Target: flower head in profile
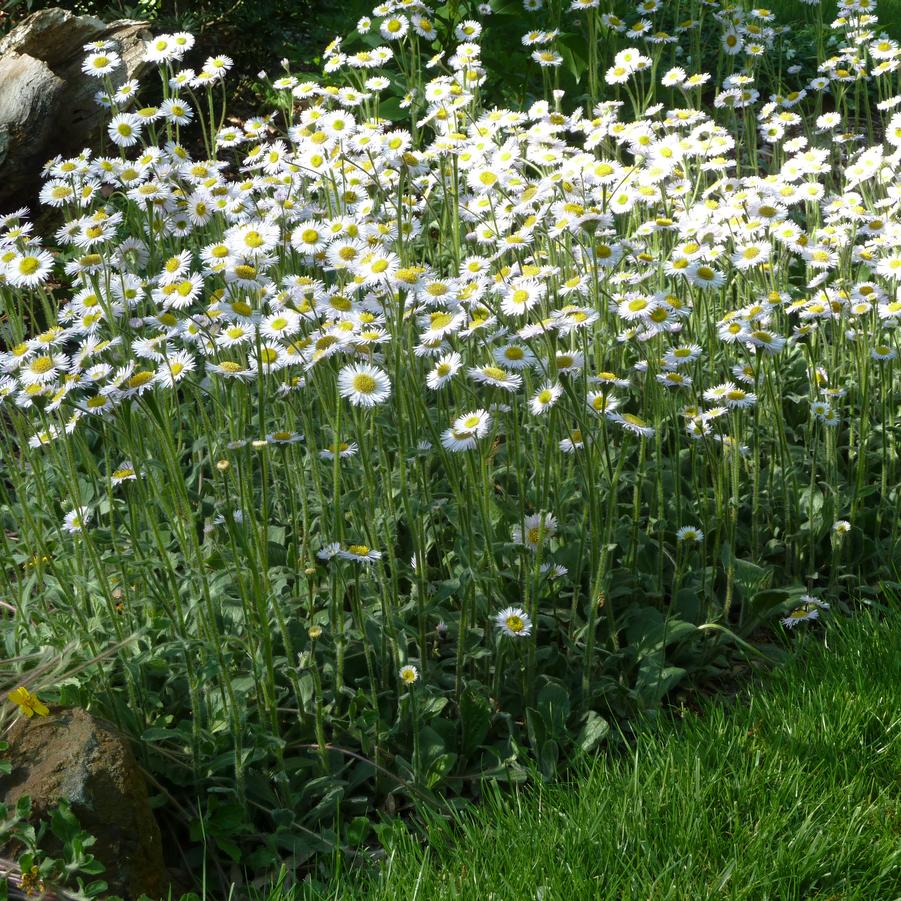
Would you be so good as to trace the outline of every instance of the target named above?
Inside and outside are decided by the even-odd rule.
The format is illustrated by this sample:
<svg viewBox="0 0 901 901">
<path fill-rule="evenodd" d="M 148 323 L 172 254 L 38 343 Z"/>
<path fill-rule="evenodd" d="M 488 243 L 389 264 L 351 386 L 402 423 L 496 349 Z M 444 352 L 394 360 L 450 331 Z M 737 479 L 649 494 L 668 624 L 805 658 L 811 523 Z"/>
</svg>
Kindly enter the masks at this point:
<svg viewBox="0 0 901 901">
<path fill-rule="evenodd" d="M 355 406 L 371 407 L 386 401 L 391 394 L 391 384 L 388 375 L 377 367 L 367 364 L 357 364 L 344 367 L 339 373 L 338 380 L 338 385 L 341 396 L 347 398 Z"/>
<path fill-rule="evenodd" d="M 350 545 L 346 548 L 338 552 L 338 556 L 343 559 L 359 562 L 368 563 L 374 562 L 381 558 L 381 552 L 373 549 L 366 545 Z"/>
<path fill-rule="evenodd" d="M 832 527 L 833 532 L 839 535 L 847 534 L 851 529 L 851 524 L 846 520 L 837 520 Z"/>
<path fill-rule="evenodd" d="M 829 604 L 810 595 L 801 595 L 801 604 L 785 617 L 781 619 L 782 625 L 788 628 L 794 628 L 798 623 L 816 620 L 819 618 L 820 610 L 829 610 Z"/>
<path fill-rule="evenodd" d="M 111 481 L 113 485 L 119 485 L 126 481 L 137 480 L 138 474 L 134 466 L 131 462 L 126 460 L 121 463 L 111 474 Z"/>
<path fill-rule="evenodd" d="M 495 624 L 502 634 L 514 638 L 530 636 L 532 627 L 531 620 L 527 613 L 520 607 L 507 607 L 499 612 L 495 617 Z"/>
<path fill-rule="evenodd" d="M 619 424 L 627 431 L 643 437 L 653 437 L 655 430 L 646 422 L 635 414 L 627 413 L 612 412 L 608 414 L 608 419 Z"/>
<path fill-rule="evenodd" d="M 704 539 L 704 532 L 693 526 L 683 526 L 676 532 L 676 537 L 679 542 L 690 542 L 701 543 Z"/>
<path fill-rule="evenodd" d="M 358 451 L 358 446 L 356 442 L 337 442 L 326 448 L 323 448 L 319 453 L 320 458 L 324 460 L 333 461 L 337 455 L 341 459 L 353 457 Z"/>
<path fill-rule="evenodd" d="M 40 700 L 37 695 L 31 692 L 23 686 L 19 686 L 10 692 L 8 696 L 9 700 L 18 706 L 21 711 L 28 719 L 36 715 L 41 716 L 45 716 L 49 715 L 49 709 Z"/>
<path fill-rule="evenodd" d="M 322 547 L 316 554 L 319 559 L 327 561 L 332 559 L 338 555 L 341 551 L 341 545 L 337 542 L 332 542 Z"/>
</svg>

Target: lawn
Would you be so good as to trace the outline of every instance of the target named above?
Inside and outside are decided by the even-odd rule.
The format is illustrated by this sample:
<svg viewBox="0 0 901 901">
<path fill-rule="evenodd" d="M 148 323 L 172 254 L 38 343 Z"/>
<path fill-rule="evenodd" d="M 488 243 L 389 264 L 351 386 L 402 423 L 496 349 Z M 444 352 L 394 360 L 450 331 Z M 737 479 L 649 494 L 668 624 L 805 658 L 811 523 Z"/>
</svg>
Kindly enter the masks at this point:
<svg viewBox="0 0 901 901">
<path fill-rule="evenodd" d="M 513 794 L 489 791 L 482 806 L 451 824 L 432 818 L 425 842 L 406 834 L 389 843 L 377 879 L 361 882 L 358 874 L 348 873 L 327 897 L 383 899 L 491 898 L 506 899 L 656 898 L 807 899 L 896 899 L 901 894 L 901 618 L 896 613 L 883 620 L 862 613 L 849 620 L 831 619 L 824 633 L 800 636 L 793 662 L 747 685 L 734 700 L 712 699 L 698 712 L 662 717 L 627 750 L 608 750 L 581 763 L 571 781 L 545 786 L 539 781 Z"/>
</svg>

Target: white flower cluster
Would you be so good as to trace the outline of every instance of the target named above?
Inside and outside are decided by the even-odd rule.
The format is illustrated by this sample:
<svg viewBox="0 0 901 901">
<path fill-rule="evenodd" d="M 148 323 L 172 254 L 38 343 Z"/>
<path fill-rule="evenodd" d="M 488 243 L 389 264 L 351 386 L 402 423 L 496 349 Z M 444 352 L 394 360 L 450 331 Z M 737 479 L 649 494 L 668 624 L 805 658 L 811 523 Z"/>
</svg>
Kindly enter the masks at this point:
<svg viewBox="0 0 901 901">
<path fill-rule="evenodd" d="M 350 53 L 336 39 L 325 52 L 325 83 L 286 75 L 273 82 L 290 114 L 284 132 L 266 115 L 235 125 L 205 120 L 191 98 L 214 87 L 232 65 L 226 56 L 208 58 L 198 73 L 181 65 L 194 40 L 187 34 L 163 35 L 147 43 L 147 59 L 159 64 L 166 96 L 159 106 L 137 108 L 137 85 L 109 80 L 122 62 L 111 45 L 91 46 L 84 70 L 108 81 L 101 100 L 112 109 L 108 132 L 118 154 L 52 160 L 40 198 L 66 215 L 55 237 L 68 261 L 58 269 L 20 211 L 1 221 L 0 271 L 6 292 L 42 292 L 64 274 L 67 286 L 56 324 L 0 355 L 0 402 L 39 412 L 33 441 L 40 446 L 71 432 L 84 417 L 109 416 L 149 394 L 191 384 L 227 403 L 230 385 L 261 382 L 276 400 L 298 393 L 330 405 L 332 389 L 366 411 L 386 404 L 404 378 L 404 397 L 447 417 L 435 436 L 447 451 L 467 451 L 489 440 L 515 416 L 549 417 L 564 453 L 577 453 L 608 423 L 649 439 L 665 425 L 660 409 L 680 411 L 687 435 L 706 446 L 745 449 L 737 432 L 742 412 L 757 407 L 772 357 L 808 346 L 812 416 L 834 426 L 862 354 L 887 365 L 897 357 L 901 268 L 901 115 L 893 82 L 900 57 L 897 43 L 868 30 L 872 16 L 849 2 L 835 23 L 846 42 L 805 88 L 761 99 L 751 66 L 726 76 L 709 111 L 699 101 L 709 74 L 673 67 L 658 75 L 659 54 L 698 23 L 683 23 L 672 37 L 649 26 L 659 0 L 645 0 L 632 26 L 599 12 L 593 0 L 573 1 L 574 14 L 598 17 L 596 25 L 645 45 L 619 51 L 605 79 L 631 100 L 613 99 L 564 112 L 561 91 L 522 110 L 483 107 L 486 70 L 480 58 L 480 22 L 457 23 L 450 52 L 433 54 L 436 26 L 432 10 L 420 0 L 381 3 L 357 28 L 386 42 Z M 838 109 L 806 120 L 798 110 L 804 99 L 861 79 L 878 87 L 883 124 L 853 133 Z M 723 29 L 723 49 L 752 61 L 781 36 L 767 12 L 710 5 Z M 559 64 L 554 31 L 526 34 L 540 66 Z M 400 79 L 411 120 L 403 127 L 378 114 Z M 197 119 L 210 145 L 198 160 L 185 149 L 180 129 Z M 673 102 L 653 102 L 655 78 Z M 412 48 L 429 62 L 411 71 Z M 350 447 L 336 444 L 327 459 Z"/>
</svg>

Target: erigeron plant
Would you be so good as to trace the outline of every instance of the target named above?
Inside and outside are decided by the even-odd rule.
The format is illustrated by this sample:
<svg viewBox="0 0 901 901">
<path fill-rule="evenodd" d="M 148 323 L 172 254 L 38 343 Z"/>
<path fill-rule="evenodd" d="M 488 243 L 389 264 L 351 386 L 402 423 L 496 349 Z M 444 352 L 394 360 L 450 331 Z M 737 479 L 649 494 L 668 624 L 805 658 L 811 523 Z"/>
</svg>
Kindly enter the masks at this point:
<svg viewBox="0 0 901 901">
<path fill-rule="evenodd" d="M 285 122 L 264 114 L 234 126 L 227 120 L 224 55 L 187 69 L 190 34 L 158 36 L 146 48 L 161 73 L 162 103 L 141 107 L 138 84 L 118 84 L 115 48 L 92 45 L 85 65 L 110 109 L 109 154 L 52 161 L 40 199 L 63 215 L 50 253 L 20 210 L 4 219 L 0 246 L 8 348 L 2 357 L 4 589 L 17 613 L 6 627 L 11 650 L 81 639 L 91 657 L 117 640 L 117 663 L 79 691 L 186 766 L 166 774 L 206 795 L 206 785 L 279 814 L 265 826 L 302 856 L 321 847 L 304 832 L 342 805 L 353 814 L 388 794 L 459 790 L 479 772 L 518 778 L 526 744 L 550 774 L 562 746 L 592 748 L 604 734 L 603 717 L 654 704 L 690 673 L 708 670 L 767 614 L 822 607 L 814 592 L 845 603 L 893 576 L 899 507 L 897 452 L 899 219 L 898 45 L 873 32 L 870 13 L 847 5 L 834 25 L 843 44 L 809 85 L 763 97 L 756 85 L 779 34 L 765 11 L 689 2 L 672 35 L 642 24 L 672 13 L 666 4 L 642 3 L 630 24 L 579 0 L 525 36 L 548 92 L 523 110 L 486 107 L 490 70 L 479 50 L 493 19 L 461 2 L 443 18 L 422 2 L 385 3 L 357 25 L 357 46 L 337 40 L 327 49 L 321 82 L 286 73 L 272 82 Z M 560 89 L 559 31 L 577 15 L 587 37 L 585 95 L 570 103 Z M 691 69 L 682 47 L 698 59 L 708 31 L 723 43 L 718 77 Z M 251 839 L 248 814 L 234 830 L 213 836 L 227 850 Z M 620 32 L 629 43 L 603 68 L 603 44 Z M 393 97 L 408 121 L 379 117 Z M 205 150 L 197 159 L 185 147 L 189 126 Z"/>
</svg>

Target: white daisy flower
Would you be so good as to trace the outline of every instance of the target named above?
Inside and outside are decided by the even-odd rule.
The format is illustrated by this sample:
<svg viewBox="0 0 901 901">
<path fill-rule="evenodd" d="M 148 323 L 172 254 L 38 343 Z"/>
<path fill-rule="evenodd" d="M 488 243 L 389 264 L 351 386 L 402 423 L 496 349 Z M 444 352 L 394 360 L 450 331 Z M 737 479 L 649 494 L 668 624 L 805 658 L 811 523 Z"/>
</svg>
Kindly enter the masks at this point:
<svg viewBox="0 0 901 901">
<path fill-rule="evenodd" d="M 342 368 L 338 376 L 338 388 L 341 396 L 349 399 L 354 406 L 372 407 L 385 402 L 391 394 L 391 383 L 387 374 L 382 370 L 369 364 L 354 364 Z"/>
<path fill-rule="evenodd" d="M 495 617 L 495 624 L 502 634 L 514 638 L 523 638 L 530 636 L 532 625 L 529 615 L 520 607 L 507 607 L 497 613 Z"/>
<path fill-rule="evenodd" d="M 90 521 L 93 515 L 91 510 L 84 506 L 79 506 L 65 514 L 63 524 L 63 528 L 71 534 L 82 532 Z"/>
</svg>

